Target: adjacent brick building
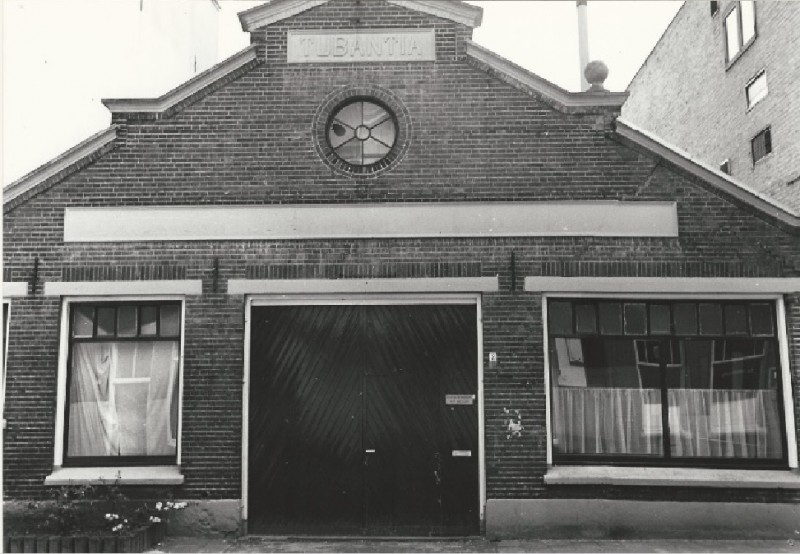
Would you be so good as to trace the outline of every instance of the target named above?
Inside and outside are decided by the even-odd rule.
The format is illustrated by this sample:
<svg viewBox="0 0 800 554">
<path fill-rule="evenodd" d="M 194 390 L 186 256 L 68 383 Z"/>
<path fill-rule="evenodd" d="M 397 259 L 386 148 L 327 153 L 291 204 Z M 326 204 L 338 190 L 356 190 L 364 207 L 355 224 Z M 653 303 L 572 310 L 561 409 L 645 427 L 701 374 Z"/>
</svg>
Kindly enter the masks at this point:
<svg viewBox="0 0 800 554">
<path fill-rule="evenodd" d="M 628 87 L 630 95 L 621 112 L 625 119 L 655 133 L 714 168 L 719 168 L 743 183 L 781 202 L 797 213 L 800 208 L 800 105 L 796 100 L 796 86 L 800 79 L 800 5 L 793 2 L 736 1 L 685 2 Z M 766 129 L 769 133 L 769 148 L 764 145 Z"/>
<path fill-rule="evenodd" d="M 190 501 L 182 523 L 203 531 L 414 534 L 575 535 L 773 534 L 795 529 L 798 493 L 796 416 L 800 351 L 800 218 L 677 152 L 618 117 L 625 93 L 569 93 L 471 42 L 482 11 L 461 2 L 378 0 L 277 0 L 240 14 L 253 45 L 157 100 L 105 100 L 112 113 L 112 126 L 4 190 L 4 299 L 9 313 L 3 444 L 5 506 L 10 510 L 58 484 L 117 481 L 137 496 L 172 495 Z"/>
</svg>

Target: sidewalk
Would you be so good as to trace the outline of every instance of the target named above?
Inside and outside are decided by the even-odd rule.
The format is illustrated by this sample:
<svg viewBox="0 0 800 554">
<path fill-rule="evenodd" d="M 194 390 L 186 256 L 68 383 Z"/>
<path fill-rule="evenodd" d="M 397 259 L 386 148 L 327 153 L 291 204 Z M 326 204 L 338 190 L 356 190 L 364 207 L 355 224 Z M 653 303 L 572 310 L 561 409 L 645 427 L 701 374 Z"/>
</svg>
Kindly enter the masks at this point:
<svg viewBox="0 0 800 554">
<path fill-rule="evenodd" d="M 491 541 L 483 538 L 459 539 L 321 539 L 247 536 L 242 538 L 234 539 L 191 537 L 170 537 L 151 553 L 197 553 L 238 552 L 248 553 L 265 552 L 312 552 L 316 553 L 335 552 L 432 552 L 436 553 L 471 552 L 504 553 L 541 552 L 619 553 L 641 552 L 800 552 L 800 540 L 681 540 L 677 539 L 645 540 L 516 540 Z"/>
</svg>

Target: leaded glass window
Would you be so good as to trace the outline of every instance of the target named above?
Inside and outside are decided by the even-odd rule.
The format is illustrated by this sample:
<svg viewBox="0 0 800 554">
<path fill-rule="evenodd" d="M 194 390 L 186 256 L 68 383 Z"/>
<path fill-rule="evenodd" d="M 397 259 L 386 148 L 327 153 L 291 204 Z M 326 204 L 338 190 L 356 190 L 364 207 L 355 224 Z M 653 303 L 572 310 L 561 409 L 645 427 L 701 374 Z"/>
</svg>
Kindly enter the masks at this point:
<svg viewBox="0 0 800 554">
<path fill-rule="evenodd" d="M 359 99 L 342 106 L 334 112 L 328 126 L 327 134 L 331 149 L 344 161 L 354 166 L 368 166 L 378 163 L 387 156 L 394 146 L 397 135 L 397 128 L 394 116 L 382 105 L 371 100 Z"/>
</svg>

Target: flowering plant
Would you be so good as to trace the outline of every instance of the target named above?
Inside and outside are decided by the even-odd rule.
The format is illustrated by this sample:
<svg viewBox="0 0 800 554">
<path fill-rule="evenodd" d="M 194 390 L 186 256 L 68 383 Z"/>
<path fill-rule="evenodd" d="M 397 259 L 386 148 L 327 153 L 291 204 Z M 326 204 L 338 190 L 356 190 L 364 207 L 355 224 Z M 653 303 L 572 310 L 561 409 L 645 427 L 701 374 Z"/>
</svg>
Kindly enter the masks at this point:
<svg viewBox="0 0 800 554">
<path fill-rule="evenodd" d="M 181 510 L 187 507 L 187 502 L 159 501 L 151 505 L 146 503 L 136 508 L 128 518 L 116 513 L 106 513 L 105 518 L 111 526 L 111 532 L 118 534 L 122 534 L 139 525 L 149 523 L 160 523 L 168 518 L 169 512 L 174 511 Z"/>
<path fill-rule="evenodd" d="M 129 520 L 120 516 L 119 514 L 113 513 L 106 513 L 104 518 L 112 524 L 111 531 L 115 533 L 119 533 L 128 528 L 129 524 Z"/>
<path fill-rule="evenodd" d="M 107 485 L 72 485 L 53 488 L 48 491 L 49 498 L 29 502 L 25 510 L 10 515 L 4 514 L 4 528 L 6 533 L 60 535 L 106 535 L 110 531 L 116 535 L 125 535 L 134 530 L 154 524 L 165 523 L 172 513 L 187 507 L 187 502 L 163 501 L 142 501 L 132 499 L 124 493 L 118 482 Z"/>
</svg>

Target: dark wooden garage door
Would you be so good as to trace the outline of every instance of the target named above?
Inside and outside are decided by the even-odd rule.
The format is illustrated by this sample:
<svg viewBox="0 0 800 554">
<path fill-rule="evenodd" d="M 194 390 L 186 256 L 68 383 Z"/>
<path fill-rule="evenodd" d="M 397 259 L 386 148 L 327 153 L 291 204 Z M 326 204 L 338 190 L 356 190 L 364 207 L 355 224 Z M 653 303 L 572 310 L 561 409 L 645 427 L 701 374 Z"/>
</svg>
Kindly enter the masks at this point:
<svg viewBox="0 0 800 554">
<path fill-rule="evenodd" d="M 477 364 L 476 306 L 461 305 L 352 305 L 344 306 L 290 306 L 254 307 L 252 311 L 251 344 L 248 524 L 250 533 L 284 533 L 408 535 L 476 534 L 479 530 Z"/>
</svg>

